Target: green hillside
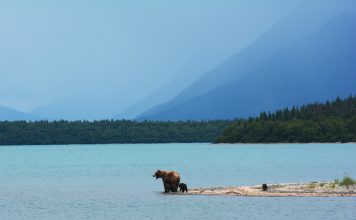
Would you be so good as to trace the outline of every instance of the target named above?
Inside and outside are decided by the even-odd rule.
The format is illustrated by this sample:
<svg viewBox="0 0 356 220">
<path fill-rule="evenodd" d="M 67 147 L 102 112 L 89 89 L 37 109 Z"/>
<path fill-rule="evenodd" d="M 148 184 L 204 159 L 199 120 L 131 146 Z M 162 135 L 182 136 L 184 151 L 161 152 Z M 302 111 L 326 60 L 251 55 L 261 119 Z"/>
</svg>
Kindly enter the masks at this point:
<svg viewBox="0 0 356 220">
<path fill-rule="evenodd" d="M 299 108 L 294 107 L 288 110 L 288 108 L 271 113 L 262 112 L 259 117 L 246 119 L 237 120 L 225 129 L 222 135 L 217 139 L 217 143 L 297 143 L 320 142 L 356 142 L 356 96 L 342 100 L 338 97 L 335 101 L 323 103 L 316 103 L 303 106 Z"/>
</svg>

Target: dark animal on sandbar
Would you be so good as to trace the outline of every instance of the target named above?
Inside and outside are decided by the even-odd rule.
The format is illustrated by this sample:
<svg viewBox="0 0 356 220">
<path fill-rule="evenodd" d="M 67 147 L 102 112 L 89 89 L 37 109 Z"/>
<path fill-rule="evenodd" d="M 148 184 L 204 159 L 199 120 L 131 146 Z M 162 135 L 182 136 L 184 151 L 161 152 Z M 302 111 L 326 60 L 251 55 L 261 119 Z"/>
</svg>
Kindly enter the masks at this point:
<svg viewBox="0 0 356 220">
<path fill-rule="evenodd" d="M 186 192 L 187 194 L 188 190 L 187 185 L 184 183 L 180 183 L 179 186 L 179 191 L 184 192 L 182 193 Z"/>
<path fill-rule="evenodd" d="M 267 184 L 263 184 L 262 186 L 262 190 L 265 191 L 267 191 L 268 187 Z"/>
<path fill-rule="evenodd" d="M 156 177 L 156 179 L 161 178 L 162 178 L 163 183 L 164 187 L 164 191 L 165 193 L 172 192 L 177 192 L 180 181 L 180 176 L 178 172 L 174 171 L 164 171 L 158 170 L 154 173 L 153 177 Z"/>
</svg>

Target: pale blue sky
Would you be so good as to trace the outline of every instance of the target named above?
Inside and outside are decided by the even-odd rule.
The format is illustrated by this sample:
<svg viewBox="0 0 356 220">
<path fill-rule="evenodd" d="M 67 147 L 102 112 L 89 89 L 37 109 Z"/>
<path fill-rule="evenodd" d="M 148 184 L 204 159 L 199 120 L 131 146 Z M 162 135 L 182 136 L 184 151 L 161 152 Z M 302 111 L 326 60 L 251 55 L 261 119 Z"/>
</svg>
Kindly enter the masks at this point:
<svg viewBox="0 0 356 220">
<path fill-rule="evenodd" d="M 166 1 L 162 0 L 120 1 L 79 0 L 75 1 L 64 0 L 58 1 L 33 0 L 29 1 L 12 0 L 6 1 L 0 0 L 0 106 L 8 106 L 23 111 L 30 111 L 41 106 L 59 105 L 67 111 L 70 107 L 84 118 L 105 118 L 119 112 L 174 80 L 188 82 L 193 80 L 203 73 L 249 44 L 289 11 L 299 0 L 253 0 L 209 1 L 205 0 L 189 1 Z"/>
</svg>

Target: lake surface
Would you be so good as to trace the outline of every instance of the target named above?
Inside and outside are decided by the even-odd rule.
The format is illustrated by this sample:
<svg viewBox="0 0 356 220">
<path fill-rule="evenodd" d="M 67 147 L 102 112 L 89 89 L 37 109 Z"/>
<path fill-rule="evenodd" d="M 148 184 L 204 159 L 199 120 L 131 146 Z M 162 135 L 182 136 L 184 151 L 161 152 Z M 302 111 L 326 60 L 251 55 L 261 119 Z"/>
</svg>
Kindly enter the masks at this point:
<svg viewBox="0 0 356 220">
<path fill-rule="evenodd" d="M 327 181 L 342 177 L 347 174 L 356 177 L 356 144 L 257 144 L 245 145 L 241 144 L 227 145 L 197 144 L 139 144 L 135 145 L 80 145 L 58 146 L 0 146 L 0 219 L 137 219 L 291 219 L 356 219 L 356 198 L 260 198 L 225 196 L 176 196 L 163 194 L 162 181 L 151 176 L 158 169 L 180 171 L 181 181 L 187 183 L 188 187 L 230 186 L 269 183 L 323 181 Z"/>
</svg>

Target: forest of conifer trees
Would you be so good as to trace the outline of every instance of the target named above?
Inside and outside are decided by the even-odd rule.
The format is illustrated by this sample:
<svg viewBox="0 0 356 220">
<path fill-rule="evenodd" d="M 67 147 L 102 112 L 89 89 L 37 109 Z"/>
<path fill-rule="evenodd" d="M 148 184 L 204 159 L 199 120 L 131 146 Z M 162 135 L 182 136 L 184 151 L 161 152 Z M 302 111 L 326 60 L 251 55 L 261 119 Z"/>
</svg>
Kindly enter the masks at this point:
<svg viewBox="0 0 356 220">
<path fill-rule="evenodd" d="M 24 121 L 6 122 L 0 122 L 0 145 L 35 145 L 58 144 L 98 144 L 121 143 L 180 143 L 203 142 L 212 142 L 220 135 L 222 131 L 230 122 L 226 120 L 214 121 L 190 121 L 168 122 L 161 122 L 145 121 L 141 122 L 125 120 L 105 120 L 92 122 L 86 121 L 40 121 L 28 122 Z"/>
<path fill-rule="evenodd" d="M 224 130 L 222 135 L 217 139 L 216 143 L 297 143 L 320 142 L 356 142 L 356 97 L 351 96 L 346 99 L 342 100 L 338 97 L 335 101 L 323 103 L 316 103 L 303 106 L 299 108 L 296 107 L 288 108 L 271 113 L 262 112 L 259 117 L 253 118 L 236 120 Z"/>
<path fill-rule="evenodd" d="M 245 119 L 228 120 L 194 121 L 163 122 L 155 121 L 106 120 L 89 122 L 90 121 L 36 121 L 32 122 L 20 121 L 11 122 L 7 121 L 0 122 L 0 145 L 35 145 L 58 144 L 97 144 L 120 143 L 191 143 L 196 142 L 237 143 L 297 143 L 320 142 L 356 142 L 356 97 L 351 96 L 343 100 L 339 98 L 331 102 L 310 104 L 300 107 L 287 108 L 273 112 L 262 112 L 258 117 Z"/>
</svg>

